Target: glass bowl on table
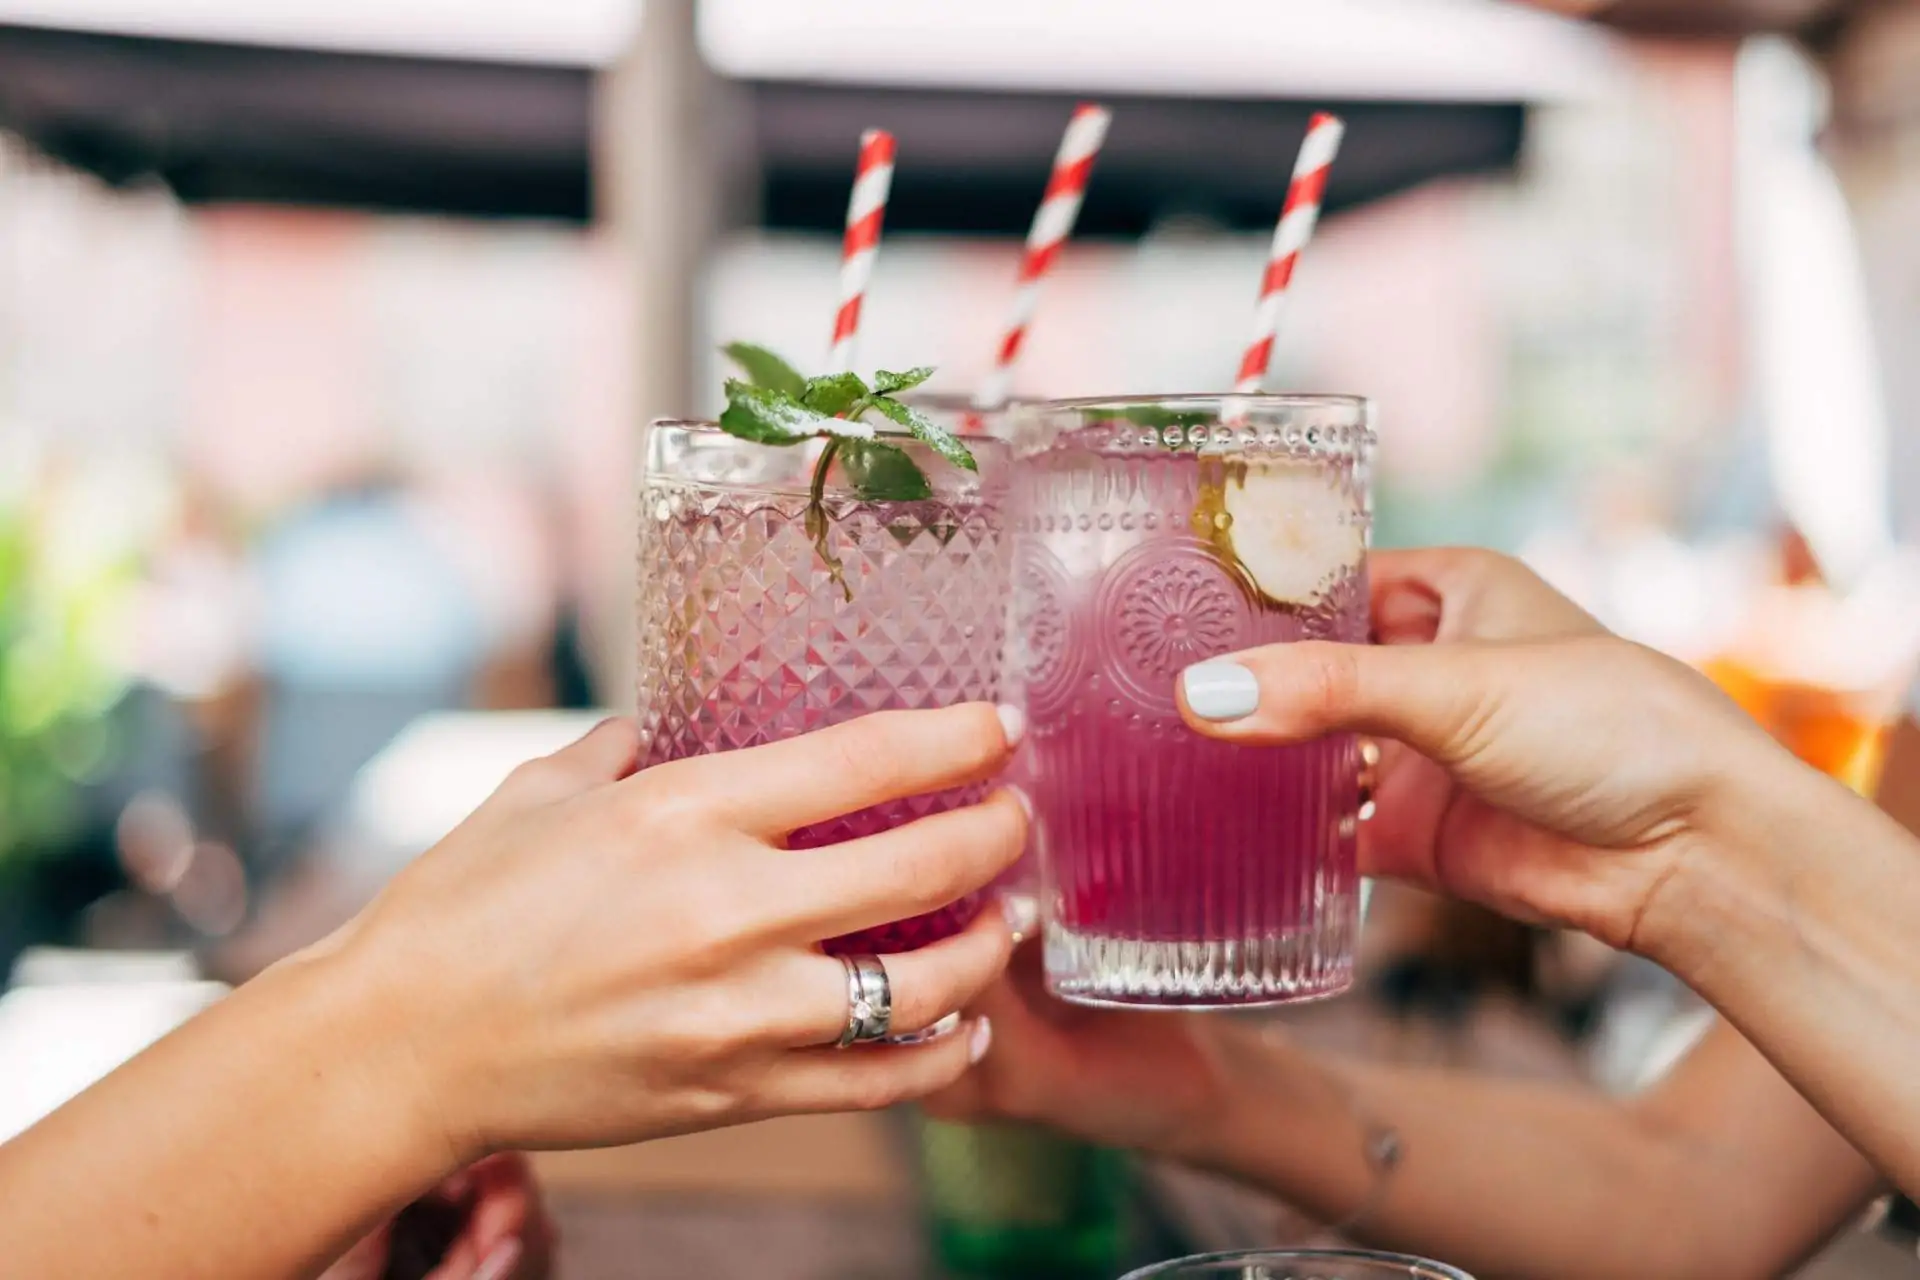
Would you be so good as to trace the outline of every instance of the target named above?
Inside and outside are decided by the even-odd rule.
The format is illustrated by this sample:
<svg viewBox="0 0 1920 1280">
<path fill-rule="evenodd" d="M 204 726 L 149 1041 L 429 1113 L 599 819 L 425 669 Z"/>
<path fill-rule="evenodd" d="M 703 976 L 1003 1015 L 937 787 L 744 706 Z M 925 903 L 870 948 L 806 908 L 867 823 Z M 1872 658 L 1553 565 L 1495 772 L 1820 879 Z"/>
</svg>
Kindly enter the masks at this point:
<svg viewBox="0 0 1920 1280">
<path fill-rule="evenodd" d="M 1122 1280 L 1474 1280 L 1466 1273 L 1437 1262 L 1402 1255 L 1358 1250 L 1283 1250 L 1222 1253 L 1197 1256 L 1154 1265 L 1129 1274 Z"/>
</svg>

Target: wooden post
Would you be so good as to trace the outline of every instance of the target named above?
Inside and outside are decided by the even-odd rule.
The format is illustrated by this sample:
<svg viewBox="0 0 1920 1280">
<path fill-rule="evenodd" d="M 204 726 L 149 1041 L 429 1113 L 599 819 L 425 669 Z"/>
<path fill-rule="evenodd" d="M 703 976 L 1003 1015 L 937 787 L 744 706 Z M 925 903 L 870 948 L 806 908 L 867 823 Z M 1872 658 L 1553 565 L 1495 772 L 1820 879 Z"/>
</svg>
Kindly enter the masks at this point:
<svg viewBox="0 0 1920 1280">
<path fill-rule="evenodd" d="M 731 144 L 725 98 L 700 57 L 696 31 L 696 0 L 646 0 L 634 45 L 600 77 L 595 108 L 594 168 L 596 219 L 618 246 L 627 315 L 631 319 L 630 388 L 625 411 L 634 440 L 641 424 L 657 416 L 691 416 L 705 407 L 695 385 L 704 333 L 700 296 L 706 263 L 723 215 L 720 177 L 742 149 Z M 604 588 L 618 604 L 616 615 L 593 628 L 592 648 L 600 684 L 614 704 L 622 707 L 633 676 L 632 576 L 634 532 L 631 476 L 619 546 L 607 550 Z"/>
</svg>

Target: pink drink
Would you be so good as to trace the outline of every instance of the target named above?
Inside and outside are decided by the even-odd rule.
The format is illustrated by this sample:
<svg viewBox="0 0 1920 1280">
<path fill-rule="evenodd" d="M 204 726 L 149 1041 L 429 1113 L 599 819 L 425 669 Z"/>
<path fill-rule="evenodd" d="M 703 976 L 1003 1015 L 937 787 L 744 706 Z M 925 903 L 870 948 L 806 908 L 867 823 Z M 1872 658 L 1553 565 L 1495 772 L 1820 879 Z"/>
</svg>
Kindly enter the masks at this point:
<svg viewBox="0 0 1920 1280">
<path fill-rule="evenodd" d="M 639 710 L 643 741 L 641 766 L 776 741 L 875 711 L 1000 700 L 1009 545 L 1000 521 L 1007 449 L 990 441 L 971 442 L 982 471 L 977 475 L 952 468 L 916 445 L 910 449 L 935 487 L 932 499 L 912 502 L 861 501 L 836 482 L 827 489 L 831 550 L 842 560 L 851 602 L 826 569 L 806 528 L 807 480 L 818 447 L 773 448 L 744 442 L 702 424 L 656 423 L 647 432 L 639 549 Z M 869 835 L 982 797 L 984 784 L 879 806 L 792 832 L 787 844 L 799 851 Z M 973 894 L 932 913 L 829 941 L 829 952 L 887 954 L 915 949 L 961 930 L 980 912 L 984 895 Z"/>
<path fill-rule="evenodd" d="M 1176 680 L 1188 665 L 1247 647 L 1309 639 L 1365 641 L 1368 631 L 1365 565 L 1367 431 L 1360 402 L 1334 401 L 1310 436 L 1257 414 L 1247 426 L 1149 429 L 1081 408 L 1051 425 L 1049 446 L 1022 461 L 1016 480 L 1016 643 L 1030 721 L 1029 781 L 1038 819 L 1048 982 L 1054 993 L 1083 1003 L 1192 1006 L 1266 1003 L 1331 995 L 1349 986 L 1358 904 L 1355 850 L 1360 788 L 1358 744 L 1350 734 L 1288 748 L 1240 748 L 1197 736 L 1178 717 Z"/>
</svg>

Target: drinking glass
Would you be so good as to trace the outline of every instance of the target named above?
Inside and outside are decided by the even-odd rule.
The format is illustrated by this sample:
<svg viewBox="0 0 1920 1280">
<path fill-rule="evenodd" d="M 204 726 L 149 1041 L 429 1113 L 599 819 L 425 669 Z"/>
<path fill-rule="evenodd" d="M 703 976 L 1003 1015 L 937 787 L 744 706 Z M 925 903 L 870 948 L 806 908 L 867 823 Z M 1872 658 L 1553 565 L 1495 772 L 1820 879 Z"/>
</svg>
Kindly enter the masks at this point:
<svg viewBox="0 0 1920 1280">
<path fill-rule="evenodd" d="M 1040 1128 L 1010 1123 L 952 1123 L 926 1119 L 917 1127 L 923 1201 L 933 1255 L 945 1274 L 1013 1280 L 1022 1277 L 1068 1280 L 1112 1275 L 1126 1251 L 1131 1171 L 1125 1156 Z M 1005 410 L 979 410 L 969 396 L 913 391 L 902 398 L 969 443 L 983 436 L 1006 441 L 1011 434 Z M 1030 844 L 1028 852 L 991 887 L 1001 897 L 1034 900 L 1038 881 Z M 1003 781 L 1026 787 L 1027 752 L 1021 751 L 1009 767 Z"/>
<path fill-rule="evenodd" d="M 956 468 L 910 437 L 881 436 L 909 453 L 929 479 L 932 495 L 915 501 L 861 498 L 836 464 L 821 493 L 828 549 L 842 564 L 839 580 L 830 572 L 809 526 L 810 486 L 822 441 L 779 447 L 740 440 L 709 423 L 660 421 L 646 429 L 640 502 L 638 701 L 642 767 L 702 754 L 761 745 L 880 710 L 935 708 L 968 701 L 1000 702 L 1010 551 L 1001 509 L 1009 468 L 1009 446 L 989 439 L 970 440 L 979 472 Z M 797 830 L 787 840 L 795 850 L 844 842 L 980 799 L 988 783 L 883 804 Z M 964 929 L 980 911 L 985 895 L 974 894 L 927 914 L 827 941 L 830 954 L 885 954 L 914 950 Z"/>
<path fill-rule="evenodd" d="M 1013 410 L 1017 463 L 1010 502 L 1014 531 L 1013 662 L 1029 718 L 1026 783 L 1036 807 L 1047 986 L 1059 997 L 1086 1004 L 1173 1007 L 1244 1006 L 1325 997 L 1350 986 L 1359 898 L 1354 854 L 1362 793 L 1360 745 L 1349 733 L 1285 747 L 1242 747 L 1200 737 L 1180 720 L 1175 685 L 1190 664 L 1255 646 L 1315 639 L 1362 643 L 1368 636 L 1371 425 L 1367 401 L 1343 396 L 1188 396 L 1168 398 L 1056 401 Z"/>
<path fill-rule="evenodd" d="M 1473 1280 L 1467 1273 L 1439 1263 L 1408 1256 L 1366 1251 L 1332 1250 L 1303 1250 L 1295 1251 L 1255 1251 L 1209 1254 L 1158 1264 L 1131 1273 L 1122 1280 Z"/>
</svg>

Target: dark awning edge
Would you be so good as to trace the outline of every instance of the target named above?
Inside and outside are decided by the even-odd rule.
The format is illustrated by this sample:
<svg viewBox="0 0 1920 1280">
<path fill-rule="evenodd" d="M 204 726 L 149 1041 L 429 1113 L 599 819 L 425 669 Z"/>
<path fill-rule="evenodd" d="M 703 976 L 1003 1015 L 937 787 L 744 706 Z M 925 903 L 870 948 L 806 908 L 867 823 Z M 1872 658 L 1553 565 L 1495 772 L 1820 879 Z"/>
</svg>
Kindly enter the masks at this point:
<svg viewBox="0 0 1920 1280">
<path fill-rule="evenodd" d="M 588 220 L 592 209 L 593 72 L 584 68 L 334 52 L 62 31 L 0 24 L 0 123 L 50 154 L 120 185 L 158 179 L 188 203 L 265 202 L 482 217 Z M 1526 112 L 1521 104 L 1229 100 L 1144 96 L 1113 99 L 1117 115 L 1080 224 L 1084 235 L 1135 235 L 1170 213 L 1193 212 L 1230 227 L 1270 228 L 1309 112 L 1321 106 L 1341 112 L 1350 128 L 1327 194 L 1330 211 L 1361 204 L 1441 176 L 1504 170 L 1518 155 Z M 747 96 L 765 226 L 836 232 L 844 215 L 854 139 L 864 126 L 884 124 L 901 138 L 900 160 L 888 222 L 891 231 L 1021 235 L 1033 213 L 1061 127 L 1078 95 L 767 82 L 737 86 Z"/>
<path fill-rule="evenodd" d="M 1518 158 L 1526 114 L 1522 104 L 1287 101 L 1106 96 L 1115 116 L 1077 228 L 1082 235 L 1137 235 L 1170 213 L 1194 213 L 1231 227 L 1270 229 L 1283 200 L 1292 164 L 1313 110 L 1335 110 L 1349 126 L 1340 156 L 1330 175 L 1325 207 L 1331 212 L 1376 200 L 1438 177 L 1509 170 Z M 899 155 L 888 217 L 888 230 L 1023 235 L 1044 185 L 1061 130 L 1079 95 L 895 89 L 765 82 L 752 87 L 754 128 L 765 183 L 761 219 L 767 226 L 834 230 L 844 217 L 853 141 L 870 124 L 886 127 L 899 138 Z"/>
<path fill-rule="evenodd" d="M 591 207 L 588 163 L 592 76 L 588 69 L 289 49 L 0 26 L 0 123 L 46 152 L 119 185 L 157 178 L 187 202 L 258 201 L 475 216 L 586 219 Z"/>
</svg>

